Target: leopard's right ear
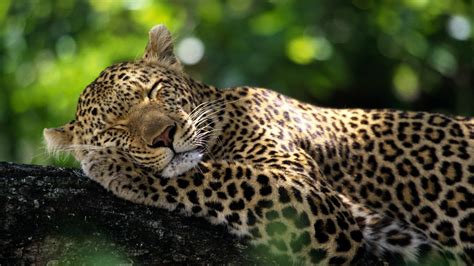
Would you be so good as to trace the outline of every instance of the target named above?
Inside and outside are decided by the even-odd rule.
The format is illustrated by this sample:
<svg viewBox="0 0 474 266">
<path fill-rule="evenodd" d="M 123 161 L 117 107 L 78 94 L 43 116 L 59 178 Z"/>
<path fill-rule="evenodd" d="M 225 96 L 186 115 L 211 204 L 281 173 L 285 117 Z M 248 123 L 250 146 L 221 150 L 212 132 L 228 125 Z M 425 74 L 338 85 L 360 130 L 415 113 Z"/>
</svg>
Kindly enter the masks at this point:
<svg viewBox="0 0 474 266">
<path fill-rule="evenodd" d="M 173 49 L 173 45 L 171 33 L 169 31 L 162 23 L 153 27 L 149 32 L 149 40 L 142 59 L 144 62 L 152 64 L 157 64 L 171 67 L 179 70 L 183 69 L 179 61 L 175 55 Z"/>
<path fill-rule="evenodd" d="M 66 150 L 72 143 L 72 135 L 70 131 L 65 128 L 67 127 L 60 127 L 58 128 L 45 128 L 43 131 L 44 140 L 45 140 L 48 152 L 53 153 L 57 153 L 57 152 Z"/>
</svg>

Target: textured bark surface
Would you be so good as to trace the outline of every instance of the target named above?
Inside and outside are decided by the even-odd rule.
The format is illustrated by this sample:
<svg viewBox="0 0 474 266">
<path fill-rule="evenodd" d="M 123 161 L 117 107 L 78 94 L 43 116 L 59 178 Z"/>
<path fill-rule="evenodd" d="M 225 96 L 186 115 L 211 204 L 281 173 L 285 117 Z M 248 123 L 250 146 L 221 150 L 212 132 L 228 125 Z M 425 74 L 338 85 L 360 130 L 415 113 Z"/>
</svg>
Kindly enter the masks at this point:
<svg viewBox="0 0 474 266">
<path fill-rule="evenodd" d="M 245 243 L 228 234 L 223 226 L 212 226 L 202 219 L 182 216 L 155 208 L 135 204 L 119 199 L 83 175 L 81 170 L 5 163 L 0 163 L 0 265 L 29 265 L 84 264 L 88 265 L 147 264 L 180 263 L 191 264 L 201 263 L 222 264 L 255 264 L 257 254 L 252 253 Z"/>
</svg>

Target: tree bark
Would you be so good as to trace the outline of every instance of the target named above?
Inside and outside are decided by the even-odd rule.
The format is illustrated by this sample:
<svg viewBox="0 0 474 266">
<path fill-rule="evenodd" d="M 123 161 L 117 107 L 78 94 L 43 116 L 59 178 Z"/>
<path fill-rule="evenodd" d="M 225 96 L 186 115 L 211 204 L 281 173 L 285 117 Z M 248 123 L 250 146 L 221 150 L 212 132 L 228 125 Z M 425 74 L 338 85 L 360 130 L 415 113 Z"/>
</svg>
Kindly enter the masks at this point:
<svg viewBox="0 0 474 266">
<path fill-rule="evenodd" d="M 116 197 L 85 176 L 81 170 L 16 164 L 0 162 L 0 265 L 22 265 L 93 264 L 98 265 L 137 264 L 141 265 L 160 264 L 254 264 L 262 260 L 258 254 L 252 253 L 245 242 L 230 235 L 223 226 L 214 226 L 199 218 L 183 217 L 178 214 L 155 208 L 131 203 Z"/>
</svg>

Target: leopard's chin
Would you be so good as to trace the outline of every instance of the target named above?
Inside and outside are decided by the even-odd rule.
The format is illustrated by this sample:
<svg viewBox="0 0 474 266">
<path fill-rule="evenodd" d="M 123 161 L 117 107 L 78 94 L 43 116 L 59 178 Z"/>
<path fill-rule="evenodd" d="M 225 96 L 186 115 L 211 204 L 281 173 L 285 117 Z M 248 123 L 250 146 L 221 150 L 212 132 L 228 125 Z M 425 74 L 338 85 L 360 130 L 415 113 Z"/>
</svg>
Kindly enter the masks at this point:
<svg viewBox="0 0 474 266">
<path fill-rule="evenodd" d="M 172 159 L 161 172 L 160 175 L 165 178 L 172 178 L 181 175 L 197 166 L 197 164 L 201 161 L 203 157 L 203 153 L 198 150 L 191 150 L 191 151 L 179 153 L 175 155 Z"/>
</svg>

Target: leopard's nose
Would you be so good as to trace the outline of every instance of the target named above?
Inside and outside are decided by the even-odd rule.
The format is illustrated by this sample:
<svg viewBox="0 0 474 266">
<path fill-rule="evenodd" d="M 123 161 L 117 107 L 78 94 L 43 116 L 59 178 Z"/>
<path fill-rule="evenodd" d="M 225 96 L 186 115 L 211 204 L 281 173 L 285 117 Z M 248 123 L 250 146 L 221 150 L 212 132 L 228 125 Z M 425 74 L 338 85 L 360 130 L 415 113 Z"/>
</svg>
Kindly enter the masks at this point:
<svg viewBox="0 0 474 266">
<path fill-rule="evenodd" d="M 162 133 L 153 139 L 152 143 L 148 145 L 150 148 L 154 148 L 165 147 L 172 148 L 173 143 L 173 139 L 176 132 L 176 123 L 172 125 L 168 126 Z"/>
</svg>

